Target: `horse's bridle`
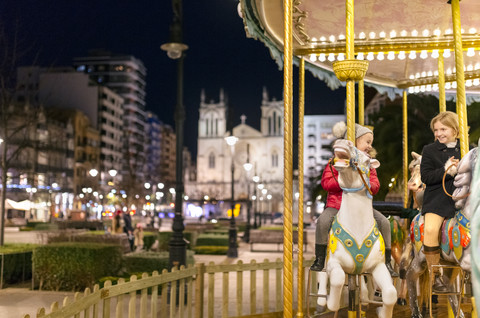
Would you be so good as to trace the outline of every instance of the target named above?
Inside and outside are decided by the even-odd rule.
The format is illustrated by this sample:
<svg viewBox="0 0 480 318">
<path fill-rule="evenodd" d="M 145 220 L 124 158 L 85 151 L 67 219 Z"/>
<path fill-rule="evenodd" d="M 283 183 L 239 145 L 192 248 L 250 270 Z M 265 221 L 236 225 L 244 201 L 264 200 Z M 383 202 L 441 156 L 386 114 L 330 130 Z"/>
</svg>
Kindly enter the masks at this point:
<svg viewBox="0 0 480 318">
<path fill-rule="evenodd" d="M 453 195 L 449 194 L 446 189 L 445 185 L 445 181 L 446 175 L 448 172 L 448 170 L 454 166 L 456 166 L 453 164 L 448 167 L 443 175 L 442 182 L 442 186 L 445 193 L 448 196 L 455 200 L 458 200 L 463 199 L 469 196 L 470 194 L 470 192 L 462 196 L 458 197 L 453 197 Z"/>
<path fill-rule="evenodd" d="M 367 174 L 366 172 L 369 167 L 359 167 L 358 164 L 358 150 L 356 150 L 357 155 L 355 159 L 350 158 L 349 162 L 349 166 L 354 168 L 358 173 L 361 178 L 363 185 L 362 187 L 358 188 L 343 188 L 341 187 L 342 190 L 346 192 L 356 192 L 361 190 L 364 188 L 366 188 L 370 197 L 374 197 L 370 186 L 369 185 L 369 176 L 367 176 L 367 182 L 365 179 L 363 175 L 363 174 Z M 335 177 L 335 175 L 332 168 L 332 161 L 335 162 L 335 158 L 331 158 L 333 159 L 330 159 L 328 164 L 329 164 L 334 180 L 339 184 L 338 180 Z"/>
</svg>

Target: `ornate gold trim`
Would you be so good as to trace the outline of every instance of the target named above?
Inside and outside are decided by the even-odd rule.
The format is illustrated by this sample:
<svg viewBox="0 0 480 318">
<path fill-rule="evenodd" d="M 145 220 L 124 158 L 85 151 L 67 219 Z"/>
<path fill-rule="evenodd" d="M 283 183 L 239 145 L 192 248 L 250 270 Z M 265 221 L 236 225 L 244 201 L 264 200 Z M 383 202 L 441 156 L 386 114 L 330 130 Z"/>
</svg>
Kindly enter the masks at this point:
<svg viewBox="0 0 480 318">
<path fill-rule="evenodd" d="M 293 25 L 298 34 L 296 38 L 301 40 L 305 42 L 309 42 L 310 38 L 308 34 L 306 33 L 304 21 L 307 17 L 307 12 L 300 9 L 298 5 L 301 5 L 302 0 L 294 0 L 293 2 L 293 6 L 292 19 Z M 303 46 L 306 43 L 302 43 Z"/>
<path fill-rule="evenodd" d="M 358 81 L 363 79 L 366 73 L 368 68 L 369 62 L 364 60 L 358 60 L 352 59 L 354 60 L 349 60 L 337 61 L 333 63 L 333 69 L 337 77 L 341 81 L 347 81 L 349 80 Z"/>
</svg>

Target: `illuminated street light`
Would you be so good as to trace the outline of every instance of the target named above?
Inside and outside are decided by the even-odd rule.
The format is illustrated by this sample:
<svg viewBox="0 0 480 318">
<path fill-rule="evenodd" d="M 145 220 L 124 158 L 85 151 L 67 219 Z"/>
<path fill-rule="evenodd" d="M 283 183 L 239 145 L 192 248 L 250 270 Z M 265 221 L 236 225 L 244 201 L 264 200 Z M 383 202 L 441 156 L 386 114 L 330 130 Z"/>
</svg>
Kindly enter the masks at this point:
<svg viewBox="0 0 480 318">
<path fill-rule="evenodd" d="M 234 164 L 234 159 L 235 145 L 238 140 L 238 138 L 232 135 L 225 138 L 226 143 L 230 146 L 231 152 L 231 215 L 229 233 L 229 245 L 227 253 L 227 257 L 234 258 L 238 257 L 237 242 L 237 232 L 234 213 L 235 208 L 234 195 L 234 173 L 235 169 Z"/>
</svg>

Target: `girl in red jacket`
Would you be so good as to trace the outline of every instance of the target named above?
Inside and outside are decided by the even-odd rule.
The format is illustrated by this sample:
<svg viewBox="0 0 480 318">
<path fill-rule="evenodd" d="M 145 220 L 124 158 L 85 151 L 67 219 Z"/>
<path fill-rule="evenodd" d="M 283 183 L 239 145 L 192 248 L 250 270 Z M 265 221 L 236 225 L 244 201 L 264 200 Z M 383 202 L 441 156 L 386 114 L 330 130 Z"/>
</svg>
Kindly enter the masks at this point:
<svg viewBox="0 0 480 318">
<path fill-rule="evenodd" d="M 316 258 L 310 269 L 314 271 L 322 271 L 324 267 L 329 233 L 332 222 L 340 207 L 342 198 L 342 190 L 337 182 L 338 178 L 338 172 L 334 167 L 330 161 L 324 171 L 321 180 L 321 187 L 328 192 L 327 197 L 327 202 L 324 210 L 317 220 L 316 233 L 315 254 Z M 385 242 L 385 259 L 386 265 L 392 277 L 398 277 L 398 275 L 393 269 L 391 265 L 391 234 L 390 223 L 386 217 L 381 213 L 374 209 L 374 217 Z M 375 151 L 372 147 L 373 139 L 373 132 L 369 128 L 356 124 L 355 127 L 355 141 L 357 149 L 371 155 Z M 379 192 L 380 186 L 376 171 L 373 167 L 370 171 L 370 185 L 373 195 Z M 346 127 L 344 123 L 340 122 L 333 127 L 333 133 L 338 138 L 344 137 L 346 131 Z"/>
</svg>

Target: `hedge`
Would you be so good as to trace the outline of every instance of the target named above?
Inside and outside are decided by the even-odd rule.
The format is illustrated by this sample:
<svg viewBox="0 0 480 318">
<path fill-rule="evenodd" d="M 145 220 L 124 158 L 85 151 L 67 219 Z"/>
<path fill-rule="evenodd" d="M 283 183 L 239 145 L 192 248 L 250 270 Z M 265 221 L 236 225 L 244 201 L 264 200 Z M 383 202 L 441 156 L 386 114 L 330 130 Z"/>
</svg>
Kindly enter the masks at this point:
<svg viewBox="0 0 480 318">
<path fill-rule="evenodd" d="M 159 232 L 158 237 L 159 243 L 158 247 L 158 251 L 169 251 L 169 243 L 171 239 L 173 232 L 169 231 L 162 231 L 164 232 Z M 184 230 L 183 235 L 184 239 L 188 241 L 187 245 L 187 249 L 189 249 L 196 244 L 195 243 L 194 241 L 196 236 L 196 232 L 185 232 Z"/>
<path fill-rule="evenodd" d="M 199 254 L 218 255 L 226 255 L 228 250 L 228 246 L 196 246 L 194 249 L 195 253 Z"/>
<path fill-rule="evenodd" d="M 229 238 L 228 234 L 200 234 L 197 240 L 196 245 L 197 247 L 202 246 L 228 246 L 229 244 Z"/>
<path fill-rule="evenodd" d="M 154 271 L 161 273 L 163 269 L 169 270 L 169 252 L 138 252 L 134 253 L 126 254 L 124 257 L 126 272 L 131 273 L 139 273 L 146 272 L 150 274 Z M 187 249 L 187 257 L 186 261 L 187 265 L 194 264 L 193 252 Z"/>
<path fill-rule="evenodd" d="M 3 284 L 13 284 L 28 280 L 32 278 L 32 257 L 33 249 L 38 245 L 32 244 L 6 244 L 0 248 L 0 255 L 3 255 L 4 264 L 3 265 L 3 273 L 0 273 L 0 275 L 3 275 Z"/>
<path fill-rule="evenodd" d="M 91 288 L 98 279 L 105 276 L 114 276 L 118 275 L 122 267 L 122 249 L 117 245 L 82 243 L 73 243 L 65 242 L 63 243 L 57 243 L 41 246 L 35 249 L 33 254 L 34 270 L 35 279 L 39 281 L 39 288 L 49 290 L 83 290 L 87 287 Z"/>
</svg>

